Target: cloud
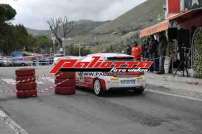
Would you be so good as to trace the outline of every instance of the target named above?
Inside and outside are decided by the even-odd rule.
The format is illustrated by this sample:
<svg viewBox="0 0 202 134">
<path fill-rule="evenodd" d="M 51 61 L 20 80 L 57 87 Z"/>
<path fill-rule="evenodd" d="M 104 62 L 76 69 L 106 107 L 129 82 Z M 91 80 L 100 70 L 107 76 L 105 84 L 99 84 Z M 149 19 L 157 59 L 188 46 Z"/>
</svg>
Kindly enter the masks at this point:
<svg viewBox="0 0 202 134">
<path fill-rule="evenodd" d="M 15 1 L 9 0 L 3 0 L 5 3 L 5 1 L 10 4 L 15 8 L 17 12 L 17 17 L 16 15 L 14 23 L 21 23 L 28 27 L 38 29 L 47 29 L 48 26 L 47 26 L 46 22 L 49 18 L 54 17 L 61 17 L 66 16 L 70 19 L 73 20 L 77 20 L 86 19 L 102 21 L 105 20 L 111 20 L 117 17 L 127 11 L 131 9 L 146 0 L 57 0 L 59 1 L 53 0 L 19 0 Z"/>
</svg>

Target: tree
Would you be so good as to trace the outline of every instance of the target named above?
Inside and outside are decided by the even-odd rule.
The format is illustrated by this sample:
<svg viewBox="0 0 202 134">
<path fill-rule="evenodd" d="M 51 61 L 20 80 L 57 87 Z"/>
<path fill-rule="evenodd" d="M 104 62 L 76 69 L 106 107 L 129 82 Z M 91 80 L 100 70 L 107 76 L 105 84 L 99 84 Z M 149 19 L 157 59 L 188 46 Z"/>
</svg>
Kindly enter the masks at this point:
<svg viewBox="0 0 202 134">
<path fill-rule="evenodd" d="M 79 46 L 71 44 L 72 45 L 66 46 L 66 50 L 69 50 L 66 52 L 70 55 L 77 56 L 79 56 L 79 51 L 80 48 L 80 53 L 81 55 L 80 56 L 83 56 L 93 53 L 93 51 L 91 49 L 84 46 L 82 46 L 79 48 Z"/>
<path fill-rule="evenodd" d="M 192 56 L 193 68 L 196 73 L 196 77 L 202 78 L 202 28 L 200 27 L 196 29 L 193 35 L 193 39 L 192 43 L 193 47 L 193 53 L 192 51 L 193 55 Z"/>
<path fill-rule="evenodd" d="M 15 8 L 14 10 L 10 5 L 6 4 L 0 4 L 0 22 L 1 24 L 5 22 L 6 21 L 8 21 L 14 18 L 16 14 Z"/>
<path fill-rule="evenodd" d="M 36 44 L 34 48 L 35 48 L 35 51 L 43 53 L 47 53 L 50 52 L 51 45 L 52 45 L 47 36 L 37 36 L 36 38 L 35 36 Z"/>
<path fill-rule="evenodd" d="M 62 18 L 60 17 L 58 18 L 52 18 L 49 20 L 47 22 L 49 26 L 50 30 L 54 35 L 56 38 L 60 46 L 61 48 L 62 46 L 62 38 L 67 38 L 68 36 L 71 32 L 73 28 L 73 21 L 69 21 L 67 18 L 67 17 Z"/>
<path fill-rule="evenodd" d="M 2 54 L 8 55 L 13 51 L 18 50 L 33 51 L 37 52 L 35 51 L 41 52 L 41 50 L 43 50 L 48 53 L 50 45 L 48 37 L 36 37 L 36 38 L 29 34 L 26 29 L 23 25 L 13 25 L 10 23 L 6 23 L 6 21 L 8 21 L 14 18 L 16 14 L 16 12 L 10 5 L 6 4 L 0 4 L 0 49 Z"/>
</svg>

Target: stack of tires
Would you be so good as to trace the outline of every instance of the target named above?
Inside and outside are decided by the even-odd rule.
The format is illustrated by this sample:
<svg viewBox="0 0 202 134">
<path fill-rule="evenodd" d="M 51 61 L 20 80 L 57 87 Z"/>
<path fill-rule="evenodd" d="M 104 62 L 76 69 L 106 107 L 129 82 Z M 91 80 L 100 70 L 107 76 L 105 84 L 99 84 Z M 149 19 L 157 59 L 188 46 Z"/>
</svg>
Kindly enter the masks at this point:
<svg viewBox="0 0 202 134">
<path fill-rule="evenodd" d="M 74 81 L 76 81 L 75 74 L 74 72 L 60 72 L 56 75 L 55 80 L 55 94 L 64 95 L 74 95 L 76 91 L 75 86 L 76 82 Z"/>
<path fill-rule="evenodd" d="M 29 68 L 28 69 L 24 68 L 22 69 L 20 69 L 16 70 L 16 91 L 17 89 L 16 96 L 19 98 L 36 97 L 37 97 L 37 87 L 35 73 L 35 69 Z"/>
</svg>

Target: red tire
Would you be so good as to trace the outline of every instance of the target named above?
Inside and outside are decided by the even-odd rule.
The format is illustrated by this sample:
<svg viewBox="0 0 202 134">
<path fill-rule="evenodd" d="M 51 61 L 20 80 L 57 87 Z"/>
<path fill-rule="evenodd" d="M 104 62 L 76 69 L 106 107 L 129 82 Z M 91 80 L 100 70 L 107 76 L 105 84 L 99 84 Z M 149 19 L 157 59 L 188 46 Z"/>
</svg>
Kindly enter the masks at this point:
<svg viewBox="0 0 202 134">
<path fill-rule="evenodd" d="M 36 79 L 35 77 L 26 77 L 28 76 L 24 77 L 26 76 L 21 77 L 23 76 L 19 77 L 20 76 L 16 77 L 16 82 L 19 83 L 33 83 L 37 80 Z"/>
<path fill-rule="evenodd" d="M 16 86 L 16 90 L 25 90 L 23 91 L 28 90 L 36 90 L 37 88 L 37 84 L 35 83 L 17 83 Z"/>
<path fill-rule="evenodd" d="M 16 93 L 16 97 L 21 98 L 25 98 L 26 97 L 24 91 L 17 91 Z"/>
<path fill-rule="evenodd" d="M 75 86 L 75 80 L 63 79 L 56 79 L 55 82 L 56 86 L 59 87 L 71 87 Z"/>
<path fill-rule="evenodd" d="M 25 90 L 23 91 L 17 91 L 16 94 L 17 97 L 20 98 L 34 97 L 37 97 L 37 91 L 35 90 L 27 90 L 29 91 Z"/>
<path fill-rule="evenodd" d="M 37 97 L 37 90 L 26 90 L 28 91 L 24 91 L 25 96 L 28 97 Z"/>
<path fill-rule="evenodd" d="M 64 95 L 74 95 L 76 92 L 75 87 L 55 87 L 55 94 Z"/>
<path fill-rule="evenodd" d="M 35 76 L 35 69 L 29 68 L 22 68 L 24 69 L 20 69 L 16 70 L 16 76 L 28 76 L 26 77 L 31 76 Z"/>
<path fill-rule="evenodd" d="M 56 79 L 75 79 L 75 72 L 60 72 L 56 74 Z"/>
</svg>

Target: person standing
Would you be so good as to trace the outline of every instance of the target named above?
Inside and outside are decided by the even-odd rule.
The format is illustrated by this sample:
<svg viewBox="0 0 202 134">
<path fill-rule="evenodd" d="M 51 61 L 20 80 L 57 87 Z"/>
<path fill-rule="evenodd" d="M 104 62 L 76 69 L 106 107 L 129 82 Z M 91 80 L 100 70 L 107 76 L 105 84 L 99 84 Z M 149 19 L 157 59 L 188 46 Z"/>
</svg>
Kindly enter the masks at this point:
<svg viewBox="0 0 202 134">
<path fill-rule="evenodd" d="M 146 41 L 145 41 L 142 49 L 143 53 L 143 58 L 148 60 L 149 58 L 149 44 L 148 40 Z"/>
<path fill-rule="evenodd" d="M 140 62 L 142 55 L 142 47 L 140 45 L 139 46 L 135 40 L 134 45 L 132 48 L 132 56 L 133 56 L 135 60 L 139 60 Z"/>
<path fill-rule="evenodd" d="M 131 55 L 131 51 L 132 49 L 130 45 L 127 45 L 127 54 L 130 55 Z"/>
<path fill-rule="evenodd" d="M 154 63 L 151 69 L 151 71 L 159 71 L 158 56 L 159 58 L 158 53 L 158 42 L 159 41 L 155 40 L 154 36 L 151 36 L 150 41 L 149 47 L 150 45 L 149 49 L 150 47 L 150 53 L 149 51 L 150 55 L 150 59 L 154 61 Z"/>
<path fill-rule="evenodd" d="M 160 57 L 159 62 L 159 74 L 164 74 L 165 73 L 164 66 L 165 59 L 167 47 L 168 41 L 167 43 L 167 39 L 165 33 L 166 32 L 162 32 L 161 34 L 160 32 L 159 45 L 158 52 Z"/>
</svg>

